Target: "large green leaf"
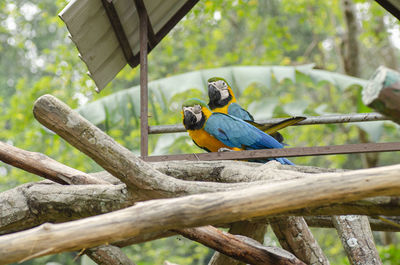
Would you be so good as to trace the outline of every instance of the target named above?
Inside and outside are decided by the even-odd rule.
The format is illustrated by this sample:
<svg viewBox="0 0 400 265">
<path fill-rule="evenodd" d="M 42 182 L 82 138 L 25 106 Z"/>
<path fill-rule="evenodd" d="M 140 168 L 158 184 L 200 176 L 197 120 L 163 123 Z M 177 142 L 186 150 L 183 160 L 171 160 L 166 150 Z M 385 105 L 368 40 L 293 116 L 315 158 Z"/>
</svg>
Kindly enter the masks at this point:
<svg viewBox="0 0 400 265">
<path fill-rule="evenodd" d="M 365 80 L 327 71 L 312 69 L 313 64 L 298 66 L 236 66 L 208 69 L 190 72 L 160 79 L 149 82 L 149 100 L 159 105 L 161 109 L 166 110 L 166 106 L 170 105 L 174 95 L 185 92 L 192 89 L 200 90 L 204 96 L 207 94 L 206 89 L 207 79 L 214 76 L 223 77 L 230 83 L 239 96 L 251 83 L 257 83 L 270 88 L 271 80 L 274 76 L 279 83 L 286 79 L 296 82 L 296 75 L 304 75 L 310 77 L 315 83 L 324 82 L 328 82 L 333 84 L 343 90 L 353 85 L 358 85 L 362 86 L 367 82 Z M 140 90 L 139 85 L 131 88 L 109 95 L 79 108 L 79 113 L 93 123 L 98 124 L 108 121 L 114 123 L 127 118 L 127 113 L 131 113 L 137 120 L 140 114 Z M 284 108 L 288 114 L 303 112 L 307 104 L 294 103 Z M 250 106 L 257 118 L 261 112 L 265 114 L 264 118 L 272 115 L 273 109 L 264 107 L 258 111 L 258 106 Z M 131 105 L 132 111 L 125 111 Z"/>
</svg>

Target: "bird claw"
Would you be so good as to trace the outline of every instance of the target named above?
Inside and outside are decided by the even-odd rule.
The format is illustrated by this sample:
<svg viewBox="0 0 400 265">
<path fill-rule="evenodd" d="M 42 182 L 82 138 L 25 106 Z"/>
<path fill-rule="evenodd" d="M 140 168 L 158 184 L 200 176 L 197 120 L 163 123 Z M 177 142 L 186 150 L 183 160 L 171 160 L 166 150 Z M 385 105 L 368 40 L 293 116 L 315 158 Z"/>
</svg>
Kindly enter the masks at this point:
<svg viewBox="0 0 400 265">
<path fill-rule="evenodd" d="M 230 150 L 232 149 L 222 147 L 223 148 L 218 149 L 218 152 L 230 152 L 234 150 Z"/>
</svg>

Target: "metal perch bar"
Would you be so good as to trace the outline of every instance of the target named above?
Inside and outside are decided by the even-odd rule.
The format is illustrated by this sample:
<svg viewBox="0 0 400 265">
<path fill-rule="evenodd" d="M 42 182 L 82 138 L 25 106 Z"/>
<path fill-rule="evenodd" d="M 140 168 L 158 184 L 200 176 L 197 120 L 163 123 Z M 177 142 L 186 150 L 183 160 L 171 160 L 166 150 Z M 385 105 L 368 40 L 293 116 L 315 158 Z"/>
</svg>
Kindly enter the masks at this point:
<svg viewBox="0 0 400 265">
<path fill-rule="evenodd" d="M 294 148 L 274 149 L 250 150 L 226 152 L 196 153 L 190 154 L 167 155 L 140 157 L 144 160 L 148 162 L 168 161 L 181 160 L 203 161 L 210 160 L 230 160 L 257 159 L 261 159 L 279 157 L 311 156 L 316 155 L 324 155 L 345 154 L 358 153 L 379 152 L 400 151 L 400 142 L 390 142 L 388 143 L 374 143 L 354 144 L 331 146 L 301 147 Z"/>
<path fill-rule="evenodd" d="M 340 123 L 357 122 L 376 121 L 391 120 L 386 117 L 378 113 L 358 113 L 356 114 L 343 114 L 335 115 L 313 116 L 307 117 L 307 119 L 294 125 L 308 125 L 325 124 Z M 155 134 L 170 133 L 183 132 L 186 130 L 182 124 L 176 124 L 174 125 L 167 125 L 149 126 L 149 134 Z M 286 118 L 274 118 L 272 119 L 257 121 L 258 123 L 271 125 L 280 122 Z"/>
</svg>

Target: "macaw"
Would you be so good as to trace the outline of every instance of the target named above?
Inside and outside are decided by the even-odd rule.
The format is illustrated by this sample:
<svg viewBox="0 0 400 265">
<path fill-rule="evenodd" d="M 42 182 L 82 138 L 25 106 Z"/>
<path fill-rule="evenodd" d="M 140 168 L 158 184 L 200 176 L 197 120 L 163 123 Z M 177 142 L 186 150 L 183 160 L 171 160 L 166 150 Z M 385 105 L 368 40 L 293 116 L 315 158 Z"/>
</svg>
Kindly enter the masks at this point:
<svg viewBox="0 0 400 265">
<path fill-rule="evenodd" d="M 271 125 L 265 125 L 259 124 L 255 122 L 253 116 L 246 110 L 241 107 L 237 102 L 234 94 L 231 88 L 225 79 L 218 77 L 214 77 L 209 79 L 208 80 L 208 89 L 209 101 L 208 105 L 213 112 L 218 112 L 230 115 L 241 119 L 249 123 L 273 137 L 278 141 L 282 143 L 284 139 L 282 135 L 277 131 L 284 128 L 297 123 L 307 118 L 304 117 L 294 117 L 286 119 L 278 123 Z"/>
<path fill-rule="evenodd" d="M 208 151 L 219 151 L 220 148 L 227 148 L 235 151 L 242 150 L 267 149 L 272 148 L 283 148 L 283 145 L 269 135 L 263 132 L 249 123 L 230 115 L 222 113 L 212 112 L 204 101 L 194 98 L 186 101 L 182 106 L 183 116 L 183 123 L 193 141 L 200 147 Z M 285 158 L 271 158 L 270 160 L 276 160 L 283 164 L 293 165 L 292 162 Z"/>
</svg>

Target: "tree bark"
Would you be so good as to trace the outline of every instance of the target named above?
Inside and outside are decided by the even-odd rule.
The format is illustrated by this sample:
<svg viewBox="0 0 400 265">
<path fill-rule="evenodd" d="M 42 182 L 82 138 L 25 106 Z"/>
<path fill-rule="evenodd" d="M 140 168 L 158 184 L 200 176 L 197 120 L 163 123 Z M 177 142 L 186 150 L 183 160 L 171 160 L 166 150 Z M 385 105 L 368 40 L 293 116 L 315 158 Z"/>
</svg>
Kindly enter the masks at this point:
<svg viewBox="0 0 400 265">
<path fill-rule="evenodd" d="M 266 231 L 266 226 L 267 226 L 265 222 L 260 222 L 240 221 L 238 222 L 232 223 L 229 230 L 229 234 L 236 235 L 242 235 L 253 239 L 262 244 L 264 240 L 264 235 Z M 240 265 L 245 264 L 235 259 L 233 259 L 221 253 L 216 251 L 212 257 L 208 265 Z"/>
<path fill-rule="evenodd" d="M 73 168 L 71 168 L 52 159 L 41 153 L 31 152 L 6 144 L 0 141 L 0 160 L 6 163 L 24 170 L 37 175 L 61 184 L 109 184 L 109 183 L 95 178 L 87 174 Z"/>
<path fill-rule="evenodd" d="M 400 73 L 382 66 L 377 69 L 372 78 L 369 82 L 364 88 L 363 93 L 363 100 L 364 104 L 376 110 L 382 114 L 385 115 L 396 123 L 400 124 L 400 98 L 399 94 L 400 90 Z"/>
<path fill-rule="evenodd" d="M 301 260 L 307 264 L 314 265 L 325 265 L 330 264 L 327 258 L 320 247 L 309 229 L 307 224 L 302 217 L 288 217 L 284 219 L 282 218 L 276 218 L 271 220 L 270 224 L 282 247 L 287 250 L 294 254 Z"/>
<path fill-rule="evenodd" d="M 371 230 L 376 231 L 400 232 L 400 217 L 398 216 L 393 216 L 389 217 L 385 217 L 388 219 L 398 225 L 395 225 L 382 220 L 370 217 L 368 217 Z M 308 217 L 304 217 L 304 218 L 309 226 L 311 227 L 330 228 L 334 228 L 333 222 L 331 216 L 306 216 Z"/>
<path fill-rule="evenodd" d="M 381 195 L 400 195 L 400 166 L 389 166 L 389 167 L 334 173 L 316 174 L 311 177 L 301 181 L 295 180 L 226 192 L 218 192 L 211 194 L 205 194 L 193 195 L 180 198 L 156 200 L 139 203 L 132 207 L 106 214 L 61 224 L 45 224 L 37 228 L 0 237 L 0 255 L 4 263 L 17 261 L 27 257 L 32 258 L 49 254 L 91 247 L 102 244 L 126 239 L 144 233 L 158 232 L 173 229 L 211 224 L 234 222 L 245 219 L 276 214 L 305 207 L 315 207 L 336 202 L 343 202 L 355 200 L 370 196 Z M 26 245 L 31 246 L 28 250 Z"/>
<path fill-rule="evenodd" d="M 105 213 L 124 208 L 133 205 L 136 200 L 135 195 L 130 193 L 123 184 L 117 185 L 90 185 L 62 186 L 49 181 L 40 181 L 42 182 L 25 184 L 10 190 L 0 193 L 0 235 L 23 230 L 37 226 L 45 222 L 49 222 L 56 223 L 69 221 Z M 352 202 L 331 204 L 329 206 L 313 207 L 308 207 L 293 211 L 289 211 L 279 215 L 297 215 L 308 216 L 329 215 L 352 214 L 396 216 L 400 216 L 400 199 L 397 197 L 375 197 Z M 398 231 L 394 228 L 379 228 L 379 226 L 373 226 L 373 230 L 389 229 L 389 231 Z M 254 218 L 259 222 L 268 222 L 266 217 Z"/>
<path fill-rule="evenodd" d="M 133 201 L 124 185 L 86 185 L 64 186 L 46 181 L 41 182 L 25 184 L 13 189 L 0 193 L 0 234 L 4 234 L 22 230 L 36 226 L 46 222 L 52 222 L 56 223 L 74 220 L 105 213 L 127 207 L 132 205 Z"/>
<path fill-rule="evenodd" d="M 264 246 L 257 241 L 243 236 L 225 233 L 211 226 L 201 227 L 193 229 L 182 229 L 175 231 L 188 238 L 199 242 L 219 251 L 220 252 L 226 254 L 244 262 L 255 265 L 287 265 L 291 264 L 306 265 L 290 253 L 275 247 L 268 247 Z M 198 229 L 200 233 L 192 233 Z M 199 234 L 203 237 L 198 237 Z"/>
<path fill-rule="evenodd" d="M 109 245 L 104 245 L 102 246 L 96 247 L 89 249 L 84 252 L 84 254 L 88 255 L 91 259 L 99 265 L 135 265 L 135 263 L 130 260 L 121 250 L 120 248 L 115 246 Z"/>
<path fill-rule="evenodd" d="M 360 76 L 359 50 L 358 38 L 359 32 L 355 10 L 354 4 L 352 0 L 341 0 L 343 10 L 345 19 L 346 25 L 347 30 L 343 40 L 342 49 L 342 57 L 344 62 L 344 66 L 346 74 L 358 77 Z"/>
<path fill-rule="evenodd" d="M 345 216 L 332 216 L 333 223 L 337 230 L 343 246 L 351 264 L 354 265 L 360 264 L 369 265 L 378 265 L 382 264 L 374 243 L 372 233 L 368 222 L 368 218 L 364 216 L 354 215 L 349 215 Z"/>
</svg>

